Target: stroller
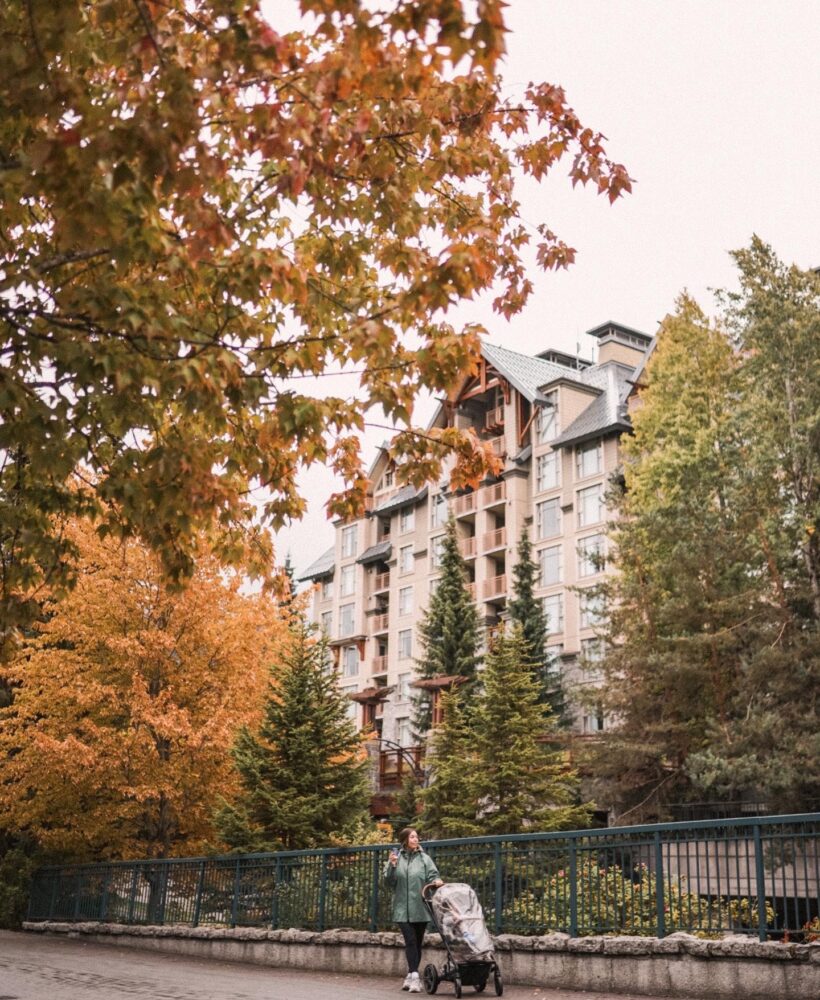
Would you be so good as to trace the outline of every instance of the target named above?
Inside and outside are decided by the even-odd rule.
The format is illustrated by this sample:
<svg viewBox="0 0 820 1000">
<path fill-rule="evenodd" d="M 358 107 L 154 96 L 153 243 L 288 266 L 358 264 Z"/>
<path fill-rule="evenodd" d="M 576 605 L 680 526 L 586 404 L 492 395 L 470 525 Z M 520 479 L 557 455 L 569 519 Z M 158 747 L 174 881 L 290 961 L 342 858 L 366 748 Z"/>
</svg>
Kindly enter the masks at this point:
<svg viewBox="0 0 820 1000">
<path fill-rule="evenodd" d="M 462 986 L 473 986 L 476 993 L 483 992 L 492 973 L 496 996 L 502 996 L 503 984 L 500 969 L 495 959 L 493 943 L 484 921 L 483 911 L 475 892 L 469 885 L 461 883 L 448 883 L 437 888 L 430 883 L 422 888 L 422 895 L 435 927 L 440 934 L 447 951 L 447 960 L 440 970 L 432 963 L 424 967 L 422 978 L 426 993 L 434 995 L 442 981 L 453 982 L 456 998 L 462 997 Z"/>
</svg>

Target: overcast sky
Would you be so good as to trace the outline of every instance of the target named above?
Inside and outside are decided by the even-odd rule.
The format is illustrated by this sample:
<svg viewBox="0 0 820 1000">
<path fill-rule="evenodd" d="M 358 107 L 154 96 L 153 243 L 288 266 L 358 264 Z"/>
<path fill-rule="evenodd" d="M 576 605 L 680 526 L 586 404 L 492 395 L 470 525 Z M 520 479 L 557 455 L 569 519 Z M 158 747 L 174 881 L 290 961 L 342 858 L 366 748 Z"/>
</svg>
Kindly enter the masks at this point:
<svg viewBox="0 0 820 1000">
<path fill-rule="evenodd" d="M 522 216 L 533 225 L 544 222 L 579 252 L 570 271 L 535 276 L 536 291 L 524 312 L 508 323 L 492 314 L 488 301 L 465 305 L 458 317 L 483 322 L 494 342 L 531 354 L 550 346 L 591 353 L 584 331 L 610 318 L 651 333 L 685 287 L 710 311 L 713 304 L 710 289 L 735 284 L 729 251 L 746 245 L 754 232 L 772 245 L 781 258 L 804 267 L 820 265 L 820 0 L 511 0 L 506 14 L 511 31 L 504 71 L 504 93 L 515 96 L 531 80 L 561 84 L 583 123 L 606 134 L 609 156 L 625 164 L 636 182 L 633 194 L 611 206 L 591 190 L 571 189 L 562 164 L 545 183 L 521 185 Z M 332 543 L 333 531 L 322 508 L 335 482 L 321 468 L 302 477 L 310 509 L 304 521 L 277 535 L 277 555 L 282 561 L 289 550 L 299 572 Z M 264 9 L 275 28 L 294 27 L 293 0 L 269 0 Z M 385 435 L 373 434 L 373 449 Z"/>
</svg>

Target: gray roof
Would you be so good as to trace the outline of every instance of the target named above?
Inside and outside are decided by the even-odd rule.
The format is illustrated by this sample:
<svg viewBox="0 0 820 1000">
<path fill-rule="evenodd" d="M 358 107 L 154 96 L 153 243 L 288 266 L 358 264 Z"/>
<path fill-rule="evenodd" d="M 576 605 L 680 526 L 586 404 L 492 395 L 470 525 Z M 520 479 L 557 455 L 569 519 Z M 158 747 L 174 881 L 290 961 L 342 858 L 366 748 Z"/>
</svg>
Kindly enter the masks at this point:
<svg viewBox="0 0 820 1000">
<path fill-rule="evenodd" d="M 551 362 L 542 358 L 529 356 L 486 342 L 482 342 L 482 352 L 485 359 L 501 372 L 517 390 L 531 402 L 543 397 L 539 390 L 542 386 L 561 379 L 568 379 L 584 384 L 585 371 Z"/>
<path fill-rule="evenodd" d="M 372 510 L 371 514 L 382 514 L 391 512 L 405 506 L 418 502 L 426 496 L 427 492 L 427 487 L 418 488 L 411 485 L 407 485 L 402 487 L 391 497 Z"/>
<path fill-rule="evenodd" d="M 392 547 L 391 542 L 387 540 L 372 546 L 365 550 L 357 560 L 358 563 L 365 564 L 377 561 L 387 560 L 390 556 Z"/>
<path fill-rule="evenodd" d="M 317 580 L 328 576 L 332 576 L 335 568 L 335 546 L 331 546 L 327 551 L 316 560 L 298 578 L 299 581 Z"/>
<path fill-rule="evenodd" d="M 584 375 L 589 377 L 586 381 L 602 392 L 552 443 L 553 447 L 561 447 L 579 443 L 585 440 L 600 436 L 605 433 L 629 430 L 630 424 L 626 411 L 625 400 L 630 388 L 633 368 L 613 362 L 584 371 Z"/>
</svg>

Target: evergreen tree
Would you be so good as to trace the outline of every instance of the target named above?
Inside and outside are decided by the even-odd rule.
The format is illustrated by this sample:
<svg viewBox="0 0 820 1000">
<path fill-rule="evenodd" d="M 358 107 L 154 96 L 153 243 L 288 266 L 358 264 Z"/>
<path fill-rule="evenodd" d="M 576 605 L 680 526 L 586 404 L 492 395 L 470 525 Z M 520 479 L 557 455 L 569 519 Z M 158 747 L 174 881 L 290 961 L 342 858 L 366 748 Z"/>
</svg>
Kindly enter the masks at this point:
<svg viewBox="0 0 820 1000">
<path fill-rule="evenodd" d="M 423 654 L 416 662 L 418 679 L 460 675 L 474 683 L 481 641 L 477 609 L 466 587 L 466 569 L 464 560 L 459 550 L 455 519 L 451 515 L 446 528 L 441 565 L 441 577 L 418 629 Z M 417 738 L 423 741 L 431 726 L 431 697 L 428 691 L 421 691 L 414 699 L 413 727 Z M 465 693 L 468 697 L 473 683 L 467 683 Z"/>
<path fill-rule="evenodd" d="M 563 728 L 569 727 L 570 721 L 559 665 L 555 657 L 550 656 L 546 648 L 547 619 L 541 601 L 534 596 L 539 574 L 539 567 L 532 557 L 532 547 L 526 528 L 522 532 L 518 547 L 518 558 L 513 573 L 513 596 L 507 605 L 511 622 L 519 625 L 528 651 L 528 659 L 538 687 L 540 702 L 549 705 L 559 725 Z"/>
<path fill-rule="evenodd" d="M 401 788 L 395 798 L 396 811 L 390 820 L 395 832 L 407 827 L 413 827 L 419 823 L 419 814 L 421 803 L 421 791 L 416 776 L 408 773 L 403 780 Z"/>
<path fill-rule="evenodd" d="M 556 721 L 548 706 L 539 702 L 539 689 L 528 660 L 529 648 L 519 625 L 510 634 L 498 634 L 486 659 L 483 675 L 483 690 L 475 712 L 475 725 L 472 730 L 474 769 L 470 786 L 478 805 L 478 823 L 482 833 L 488 835 L 518 833 L 531 829 L 548 830 L 576 828 L 588 824 L 589 808 L 579 804 L 579 783 L 565 752 L 554 748 Z"/>
<path fill-rule="evenodd" d="M 312 628 L 299 618 L 291 625 L 292 639 L 281 665 L 273 670 L 262 721 L 257 733 L 243 727 L 232 750 L 242 789 L 235 802 L 224 802 L 215 817 L 219 834 L 232 849 L 244 852 L 311 848 L 327 844 L 334 834 L 340 835 L 366 818 L 368 803 L 367 764 L 362 754 L 358 735 L 347 713 L 347 701 L 340 695 L 334 673 L 326 670 L 327 652 L 325 640 L 315 638 Z"/>
<path fill-rule="evenodd" d="M 442 694 L 442 721 L 431 734 L 427 761 L 432 773 L 431 783 L 422 792 L 423 809 L 421 823 L 426 836 L 434 838 L 462 837 L 479 835 L 485 831 L 477 818 L 477 802 L 475 784 L 477 762 L 474 730 L 465 717 L 464 706 L 464 693 L 462 689 Z"/>
</svg>

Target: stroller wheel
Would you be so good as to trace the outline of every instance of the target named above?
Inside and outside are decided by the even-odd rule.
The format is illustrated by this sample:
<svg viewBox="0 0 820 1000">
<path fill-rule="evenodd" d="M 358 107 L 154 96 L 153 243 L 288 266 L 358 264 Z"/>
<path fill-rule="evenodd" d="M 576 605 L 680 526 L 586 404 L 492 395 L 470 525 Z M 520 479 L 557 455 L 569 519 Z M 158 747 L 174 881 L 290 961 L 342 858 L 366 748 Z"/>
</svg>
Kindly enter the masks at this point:
<svg viewBox="0 0 820 1000">
<path fill-rule="evenodd" d="M 454 980 L 454 985 L 455 997 L 460 1000 L 462 993 L 462 985 L 460 977 L 456 976 Z"/>
<path fill-rule="evenodd" d="M 494 972 L 494 984 L 495 992 L 496 996 L 501 996 L 503 993 L 503 983 L 500 971 L 497 968 Z"/>
<path fill-rule="evenodd" d="M 435 965 L 431 964 L 427 964 L 424 968 L 422 978 L 425 990 L 427 994 L 435 994 L 439 984 L 439 976 Z"/>
</svg>

